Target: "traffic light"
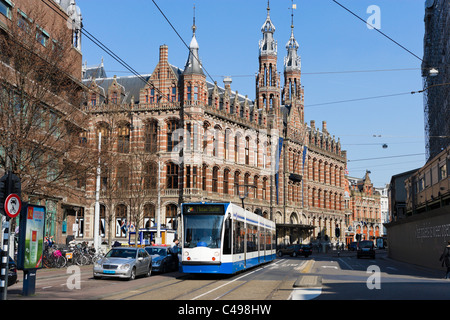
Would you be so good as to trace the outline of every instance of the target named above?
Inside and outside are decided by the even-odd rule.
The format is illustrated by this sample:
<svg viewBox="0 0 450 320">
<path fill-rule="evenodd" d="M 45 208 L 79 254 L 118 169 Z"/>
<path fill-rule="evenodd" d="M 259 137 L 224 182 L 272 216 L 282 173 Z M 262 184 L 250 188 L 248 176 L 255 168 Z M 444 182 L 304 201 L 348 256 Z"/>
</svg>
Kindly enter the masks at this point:
<svg viewBox="0 0 450 320">
<path fill-rule="evenodd" d="M 338 239 L 340 236 L 340 229 L 341 228 L 337 227 L 335 229 L 335 235 Z"/>
<path fill-rule="evenodd" d="M 21 182 L 19 177 L 14 174 L 10 172 L 8 172 L 3 175 L 0 179 L 0 212 L 1 214 L 5 214 L 4 209 L 4 202 L 8 195 L 13 193 L 18 195 L 20 198 L 21 194 Z"/>
<path fill-rule="evenodd" d="M 7 196 L 7 191 L 6 189 L 8 177 L 6 173 L 4 176 L 0 178 L 0 213 L 3 214 L 4 214 L 4 203 Z"/>
</svg>

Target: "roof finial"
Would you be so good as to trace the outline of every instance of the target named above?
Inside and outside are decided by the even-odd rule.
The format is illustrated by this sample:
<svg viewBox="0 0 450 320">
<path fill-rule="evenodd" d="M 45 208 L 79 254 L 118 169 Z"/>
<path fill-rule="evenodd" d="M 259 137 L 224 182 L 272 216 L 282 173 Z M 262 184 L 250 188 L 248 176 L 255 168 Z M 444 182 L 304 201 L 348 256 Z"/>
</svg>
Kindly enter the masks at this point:
<svg viewBox="0 0 450 320">
<path fill-rule="evenodd" d="M 296 4 L 293 3 L 293 0 L 291 0 L 292 4 L 290 10 L 291 8 L 291 29 L 294 29 L 294 9 L 296 9 Z"/>
<path fill-rule="evenodd" d="M 192 29 L 195 36 L 196 27 L 195 22 L 195 5 L 194 3 L 193 10 L 193 24 Z"/>
</svg>

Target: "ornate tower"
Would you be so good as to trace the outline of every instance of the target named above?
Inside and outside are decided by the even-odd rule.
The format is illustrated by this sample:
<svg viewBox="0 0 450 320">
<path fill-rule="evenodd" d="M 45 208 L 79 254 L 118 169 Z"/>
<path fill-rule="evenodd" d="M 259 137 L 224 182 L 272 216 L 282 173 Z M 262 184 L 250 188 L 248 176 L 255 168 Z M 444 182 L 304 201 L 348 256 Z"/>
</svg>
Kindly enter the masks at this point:
<svg viewBox="0 0 450 320">
<path fill-rule="evenodd" d="M 203 69 L 198 53 L 199 47 L 195 34 L 196 30 L 195 19 L 195 15 L 194 15 L 192 28 L 193 34 L 192 39 L 189 46 L 189 54 L 183 73 L 183 100 L 185 105 L 203 105 L 207 104 L 207 93 L 206 76 Z"/>
<path fill-rule="evenodd" d="M 299 45 L 294 36 L 294 30 L 293 11 L 295 7 L 292 5 L 291 24 L 291 35 L 289 40 L 286 45 L 287 55 L 284 59 L 284 87 L 282 93 L 282 104 L 290 106 L 291 119 L 289 124 L 297 128 L 300 128 L 304 121 L 304 104 L 303 89 L 301 85 L 301 59 L 298 54 Z"/>
<path fill-rule="evenodd" d="M 279 98 L 280 88 L 280 81 L 277 69 L 277 43 L 274 39 L 275 26 L 273 24 L 270 18 L 270 6 L 268 0 L 267 13 L 267 17 L 261 29 L 264 38 L 259 41 L 259 70 L 256 79 L 256 97 L 258 109 L 263 109 L 270 115 L 279 115 L 280 100 Z"/>
</svg>

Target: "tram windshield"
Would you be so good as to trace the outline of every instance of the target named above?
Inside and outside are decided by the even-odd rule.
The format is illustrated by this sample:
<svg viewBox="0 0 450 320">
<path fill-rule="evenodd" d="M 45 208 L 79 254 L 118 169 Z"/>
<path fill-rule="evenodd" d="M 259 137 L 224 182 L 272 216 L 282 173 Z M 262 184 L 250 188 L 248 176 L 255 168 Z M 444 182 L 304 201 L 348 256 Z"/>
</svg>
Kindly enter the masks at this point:
<svg viewBox="0 0 450 320">
<path fill-rule="evenodd" d="M 187 215 L 186 213 L 183 217 L 184 229 L 184 247 L 187 248 L 201 247 L 216 248 L 220 248 L 221 233 L 224 216 L 222 215 Z"/>
</svg>

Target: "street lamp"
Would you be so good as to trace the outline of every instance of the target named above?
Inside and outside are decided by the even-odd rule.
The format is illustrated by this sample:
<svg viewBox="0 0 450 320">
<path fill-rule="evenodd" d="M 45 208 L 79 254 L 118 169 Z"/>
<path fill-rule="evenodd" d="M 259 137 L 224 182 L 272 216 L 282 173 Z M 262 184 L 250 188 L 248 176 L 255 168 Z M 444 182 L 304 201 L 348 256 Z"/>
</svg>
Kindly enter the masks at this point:
<svg viewBox="0 0 450 320">
<path fill-rule="evenodd" d="M 244 200 L 248 195 L 248 187 L 251 187 L 256 188 L 256 186 L 248 184 L 246 185 L 239 185 L 239 191 L 241 186 L 242 187 L 244 187 L 244 191 L 242 195 L 240 191 L 239 193 L 239 198 L 241 199 L 242 205 L 242 207 L 245 211 Z"/>
<path fill-rule="evenodd" d="M 412 91 L 411 94 L 422 93 L 433 87 L 443 86 L 448 85 L 450 85 L 450 83 L 441 83 L 443 84 L 439 84 L 431 85 L 427 87 L 422 90 L 418 91 Z"/>
</svg>

